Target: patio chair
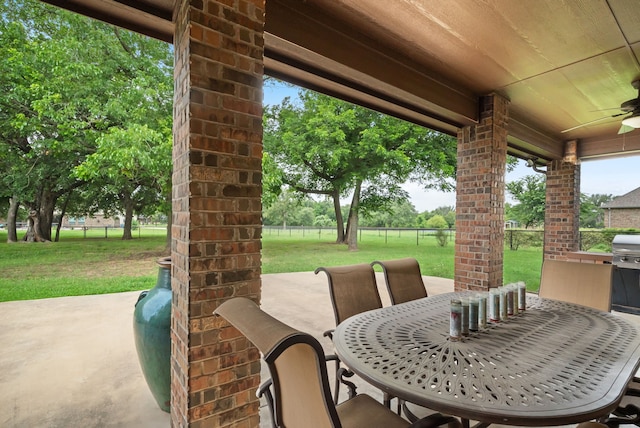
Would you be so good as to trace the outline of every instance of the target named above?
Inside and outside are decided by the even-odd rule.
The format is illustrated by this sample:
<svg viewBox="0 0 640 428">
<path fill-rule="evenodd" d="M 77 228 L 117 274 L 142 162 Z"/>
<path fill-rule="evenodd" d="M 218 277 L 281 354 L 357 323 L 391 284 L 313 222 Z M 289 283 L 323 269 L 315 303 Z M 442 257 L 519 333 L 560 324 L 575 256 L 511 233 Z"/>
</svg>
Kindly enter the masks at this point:
<svg viewBox="0 0 640 428">
<path fill-rule="evenodd" d="M 370 310 L 382 308 L 382 304 L 375 279 L 375 273 L 371 265 L 365 263 L 359 264 L 330 267 L 318 267 L 314 273 L 325 272 L 328 280 L 331 301 L 334 312 L 336 326 L 351 316 Z M 334 404 L 338 401 L 340 385 L 338 376 L 336 376 L 334 392 Z M 333 329 L 329 329 L 322 334 L 332 339 Z M 340 361 L 336 359 L 336 375 L 340 367 Z M 385 394 L 385 404 L 389 405 L 390 398 Z"/>
<path fill-rule="evenodd" d="M 611 311 L 612 281 L 612 264 L 591 264 L 554 260 L 544 260 L 542 269 L 539 292 L 539 297 L 554 299 L 582 305 L 605 311 Z"/>
<path fill-rule="evenodd" d="M 452 427 L 461 427 L 461 423 L 455 418 L 438 414 L 411 424 L 366 394 L 350 394 L 350 399 L 336 406 L 332 399 L 327 374 L 325 357 L 320 343 L 310 335 L 292 328 L 263 311 L 251 300 L 239 297 L 226 301 L 213 312 L 224 318 L 258 348 L 269 368 L 272 378 L 275 427 L 342 427 L 347 428 L 379 426 L 389 428 L 422 427 L 431 427 L 447 424 Z"/>
<path fill-rule="evenodd" d="M 315 274 L 322 272 L 327 273 L 331 300 L 334 311 L 335 321 L 336 325 L 353 315 L 370 310 L 382 308 L 382 303 L 378 291 L 375 277 L 375 273 L 371 265 L 364 263 L 359 264 L 330 267 L 319 267 L 315 270 Z M 331 337 L 332 329 L 324 334 Z"/>
<path fill-rule="evenodd" d="M 590 264 L 567 261 L 545 260 L 543 264 L 539 292 L 539 297 L 554 299 L 582 305 L 607 312 L 611 310 L 612 280 L 613 264 Z M 640 408 L 633 403 L 629 403 L 623 398 L 621 404 L 613 411 L 611 416 L 602 421 L 605 427 L 615 428 L 621 425 L 633 424 L 640 425 Z M 640 397 L 640 378 L 634 377 L 623 397 Z M 595 423 L 578 424 L 578 428 L 598 428 Z"/>
<path fill-rule="evenodd" d="M 428 296 L 422 277 L 418 261 L 414 258 L 404 258 L 384 261 L 373 261 L 370 266 L 379 265 L 382 267 L 385 279 L 386 285 L 392 305 L 403 303 L 418 299 L 423 298 Z M 406 416 L 412 421 L 418 420 L 420 415 L 432 413 L 433 411 L 403 400 L 399 400 L 398 406 L 403 409 Z"/>
<path fill-rule="evenodd" d="M 427 292 L 422 277 L 418 261 L 414 258 L 404 258 L 400 259 L 383 261 L 375 261 L 371 263 L 372 266 L 379 265 L 382 267 L 391 302 L 393 305 L 427 297 Z"/>
</svg>

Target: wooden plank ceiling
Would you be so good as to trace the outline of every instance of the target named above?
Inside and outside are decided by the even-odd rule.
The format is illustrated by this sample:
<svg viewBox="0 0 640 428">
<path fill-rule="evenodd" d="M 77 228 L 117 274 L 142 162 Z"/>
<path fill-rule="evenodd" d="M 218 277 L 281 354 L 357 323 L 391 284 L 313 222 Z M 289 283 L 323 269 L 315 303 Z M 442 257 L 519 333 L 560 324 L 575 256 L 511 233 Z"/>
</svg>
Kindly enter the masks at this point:
<svg viewBox="0 0 640 428">
<path fill-rule="evenodd" d="M 614 117 L 622 103 L 639 97 L 631 82 L 640 78 L 640 8 L 637 0 L 538 0 L 531 2 L 507 0 L 304 0 L 266 0 L 265 69 L 270 75 L 369 107 L 454 135 L 459 127 L 476 123 L 480 96 L 495 93 L 510 99 L 509 153 L 523 158 L 536 157 L 544 161 L 562 157 L 565 140 L 578 139 L 579 157 L 584 159 L 640 154 L 640 129 L 618 135 L 622 116 Z M 173 32 L 172 15 L 175 0 L 45 0 L 49 3 L 169 42 Z M 561 131 L 598 119 L 602 120 L 565 132 Z"/>
</svg>

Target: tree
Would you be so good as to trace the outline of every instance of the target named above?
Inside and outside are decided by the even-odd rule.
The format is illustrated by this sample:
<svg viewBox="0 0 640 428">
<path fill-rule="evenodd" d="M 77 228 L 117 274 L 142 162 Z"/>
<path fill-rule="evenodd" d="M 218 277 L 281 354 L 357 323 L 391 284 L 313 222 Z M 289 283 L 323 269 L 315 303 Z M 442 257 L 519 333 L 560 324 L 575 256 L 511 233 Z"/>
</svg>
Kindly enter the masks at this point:
<svg viewBox="0 0 640 428">
<path fill-rule="evenodd" d="M 81 67 L 72 53 L 78 44 L 66 39 L 61 43 L 52 42 L 51 32 L 59 34 L 67 31 L 69 26 L 47 12 L 51 9 L 37 2 L 3 2 L 1 6 L 0 35 L 0 116 L 0 151 L 3 155 L 2 164 L 9 167 L 2 169 L 3 190 L 15 203 L 25 205 L 29 211 L 29 227 L 26 239 L 32 241 L 50 240 L 50 230 L 55 204 L 59 197 L 73 190 L 78 184 L 68 177 L 68 162 L 78 162 L 86 152 L 85 142 L 92 138 L 92 129 L 80 125 L 90 107 L 82 108 L 74 97 L 70 96 L 70 88 L 87 88 L 82 85 L 84 78 L 93 73 L 92 67 Z M 15 224 L 8 224 L 9 229 L 15 228 Z"/>
<path fill-rule="evenodd" d="M 338 243 L 347 243 L 352 250 L 357 249 L 357 233 L 359 214 L 387 208 L 392 202 L 407 198 L 400 185 L 410 179 L 420 182 L 427 188 L 452 189 L 456 160 L 456 141 L 449 137 L 379 113 L 313 92 L 301 90 L 299 103 L 295 104 L 286 98 L 280 105 L 265 109 L 264 125 L 265 173 L 265 191 L 277 194 L 283 184 L 300 193 L 324 195 L 332 199 L 336 218 Z M 340 197 L 351 196 L 346 230 L 340 206 Z"/>
<path fill-rule="evenodd" d="M 614 199 L 612 195 L 598 194 L 589 195 L 585 194 L 581 194 L 580 213 L 580 226 L 587 228 L 600 228 L 604 227 L 604 212 L 601 205 Z"/>
<path fill-rule="evenodd" d="M 433 216 L 426 222 L 426 227 L 432 229 L 443 229 L 448 227 L 448 223 L 447 222 L 443 216 L 439 214 L 437 214 Z"/>
<path fill-rule="evenodd" d="M 75 168 L 76 175 L 81 179 L 99 184 L 102 192 L 94 201 L 91 211 L 99 210 L 111 217 L 119 212 L 124 214 L 123 240 L 132 239 L 132 221 L 134 212 L 149 215 L 154 213 L 158 200 L 166 199 L 168 177 L 166 173 L 171 169 L 171 153 L 172 139 L 143 125 L 132 124 L 126 129 L 114 128 L 98 139 L 98 147 L 95 153 L 90 154 L 82 164 Z"/>
<path fill-rule="evenodd" d="M 288 189 L 284 189 L 271 203 L 269 207 L 264 210 L 264 224 L 269 225 L 282 225 L 282 229 L 286 229 L 288 225 L 296 225 L 296 217 L 299 217 L 299 211 L 304 201 L 308 200 L 309 197 L 296 195 L 295 193 Z M 316 217 L 312 211 L 311 218 Z"/>
<path fill-rule="evenodd" d="M 32 0 L 5 1 L 0 4 L 0 147 L 0 181 L 3 185 L 0 196 L 10 197 L 30 210 L 29 229 L 26 240 L 51 240 L 51 228 L 55 210 L 73 209 L 82 205 L 81 195 L 100 195 L 99 187 L 92 192 L 79 192 L 80 188 L 95 184 L 80 180 L 72 171 L 97 149 L 97 140 L 111 128 L 130 129 L 133 124 L 144 124 L 158 132 L 171 128 L 172 56 L 171 49 L 167 44 L 132 33 Z"/>
<path fill-rule="evenodd" d="M 372 210 L 367 212 L 363 217 L 363 225 L 371 227 L 414 227 L 416 222 L 417 214 L 415 207 L 410 201 L 403 199 L 392 203 L 387 209 Z"/>
<path fill-rule="evenodd" d="M 506 184 L 506 190 L 520 203 L 511 207 L 509 211 L 509 215 L 527 228 L 534 227 L 544 224 L 545 212 L 546 182 L 544 175 L 527 175 L 521 179 Z"/>
</svg>

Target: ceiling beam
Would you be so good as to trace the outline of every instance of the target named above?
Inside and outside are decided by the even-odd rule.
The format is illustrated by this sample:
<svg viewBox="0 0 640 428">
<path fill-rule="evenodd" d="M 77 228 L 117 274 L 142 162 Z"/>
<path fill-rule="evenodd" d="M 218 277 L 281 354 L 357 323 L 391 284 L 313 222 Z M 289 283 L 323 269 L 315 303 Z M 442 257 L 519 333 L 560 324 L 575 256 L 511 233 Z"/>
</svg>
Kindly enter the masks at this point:
<svg viewBox="0 0 640 428">
<path fill-rule="evenodd" d="M 173 35 L 174 27 L 172 21 L 172 11 L 152 7 L 141 1 L 129 2 L 131 5 L 116 1 L 108 0 L 42 0 L 43 2 L 126 29 L 140 33 L 169 43 L 173 43 Z"/>
<path fill-rule="evenodd" d="M 267 3 L 265 31 L 299 49 L 315 53 L 319 57 L 344 66 L 354 72 L 352 81 L 371 88 L 375 82 L 382 86 L 396 90 L 394 94 L 385 93 L 385 97 L 394 96 L 398 103 L 403 102 L 408 93 L 412 98 L 421 100 L 421 109 L 434 117 L 460 127 L 477 123 L 479 115 L 478 96 L 455 85 L 421 67 L 410 59 L 394 56 L 390 53 L 384 54 L 379 40 L 372 40 L 360 33 L 351 33 L 348 23 L 339 21 L 322 10 L 313 8 L 308 2 L 297 2 L 293 3 L 281 0 L 269 0 Z M 269 57 L 271 47 L 266 42 L 265 55 Z"/>
<path fill-rule="evenodd" d="M 581 159 L 602 158 L 606 156 L 615 157 L 621 157 L 640 154 L 640 132 L 636 131 L 629 133 L 616 135 L 611 137 L 604 137 L 584 138 L 579 140 L 578 147 L 578 157 Z"/>
<path fill-rule="evenodd" d="M 508 144 L 510 153 L 517 157 L 526 158 L 531 158 L 533 157 L 549 161 L 562 158 L 564 154 L 562 149 L 562 145 L 559 141 L 539 130 L 534 126 L 529 124 L 524 120 L 516 115 L 512 114 L 509 118 L 508 129 Z"/>
<path fill-rule="evenodd" d="M 265 33 L 265 73 L 285 81 L 393 116 L 451 135 L 456 135 L 458 126 L 445 118 L 435 117 L 429 110 L 426 102 L 410 93 L 405 93 L 384 82 L 378 80 L 295 45 L 268 33 Z"/>
</svg>

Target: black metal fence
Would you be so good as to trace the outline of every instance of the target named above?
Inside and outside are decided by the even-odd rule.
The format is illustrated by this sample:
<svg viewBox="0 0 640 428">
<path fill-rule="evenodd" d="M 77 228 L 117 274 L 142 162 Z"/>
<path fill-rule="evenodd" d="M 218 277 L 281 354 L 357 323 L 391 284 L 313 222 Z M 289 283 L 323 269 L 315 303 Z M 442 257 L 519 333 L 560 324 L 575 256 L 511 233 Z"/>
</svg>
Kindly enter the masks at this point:
<svg viewBox="0 0 640 428">
<path fill-rule="evenodd" d="M 448 242 L 455 242 L 455 229 L 392 228 L 383 228 L 363 227 L 358 230 L 359 241 L 365 240 L 370 237 L 384 238 L 385 243 L 394 238 L 414 238 L 417 246 L 421 240 L 428 237 L 437 237 L 444 233 Z M 619 234 L 640 234 L 640 230 L 632 229 L 604 229 L 600 230 L 588 230 L 580 231 L 580 251 L 594 251 L 610 252 L 613 238 Z M 333 239 L 337 237 L 336 227 L 302 226 L 288 226 L 284 228 L 280 226 L 263 226 L 263 236 L 272 236 L 326 239 Z M 542 248 L 544 241 L 544 230 L 507 229 L 504 236 L 505 248 L 516 251 L 521 247 L 535 247 Z"/>
<path fill-rule="evenodd" d="M 640 234 L 640 230 L 632 229 L 604 229 L 600 230 L 584 230 L 579 232 L 579 251 L 588 251 L 611 252 L 611 246 L 614 236 L 621 234 Z M 516 251 L 520 246 L 529 247 L 543 247 L 544 233 L 542 230 L 532 230 L 510 229 L 505 231 L 505 247 Z"/>
<path fill-rule="evenodd" d="M 392 239 L 400 238 L 403 239 L 410 238 L 415 239 L 416 245 L 419 245 L 421 239 L 437 236 L 444 234 L 451 243 L 455 237 L 455 229 L 434 229 L 412 228 L 383 228 L 361 227 L 357 229 L 359 242 L 368 238 L 384 239 L 385 243 Z M 285 228 L 281 226 L 263 226 L 263 236 L 274 237 L 297 237 L 304 238 L 333 239 L 337 238 L 337 232 L 336 227 L 302 226 L 288 226 Z"/>
</svg>

